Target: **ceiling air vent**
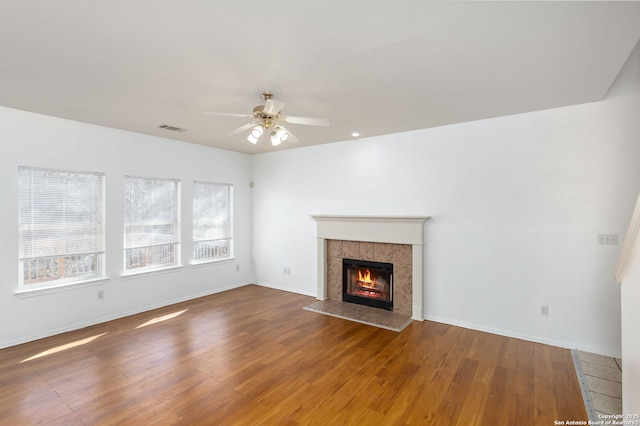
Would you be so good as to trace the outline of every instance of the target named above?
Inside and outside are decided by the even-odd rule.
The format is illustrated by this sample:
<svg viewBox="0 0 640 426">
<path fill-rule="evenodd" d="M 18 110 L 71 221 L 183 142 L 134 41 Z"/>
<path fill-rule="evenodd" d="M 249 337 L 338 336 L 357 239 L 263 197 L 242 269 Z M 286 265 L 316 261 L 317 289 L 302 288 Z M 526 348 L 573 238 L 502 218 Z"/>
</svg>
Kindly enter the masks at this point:
<svg viewBox="0 0 640 426">
<path fill-rule="evenodd" d="M 159 128 L 177 132 L 183 132 L 187 130 L 188 129 L 181 128 L 174 126 L 163 124 L 164 125 L 160 125 Z"/>
</svg>

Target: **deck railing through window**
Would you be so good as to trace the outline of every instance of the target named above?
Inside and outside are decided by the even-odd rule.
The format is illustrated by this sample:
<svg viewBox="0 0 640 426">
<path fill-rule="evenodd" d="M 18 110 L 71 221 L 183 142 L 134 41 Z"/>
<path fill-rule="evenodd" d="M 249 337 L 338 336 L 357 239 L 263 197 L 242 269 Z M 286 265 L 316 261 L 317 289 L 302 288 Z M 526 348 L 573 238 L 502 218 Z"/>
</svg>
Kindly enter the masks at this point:
<svg viewBox="0 0 640 426">
<path fill-rule="evenodd" d="M 143 246 L 126 249 L 125 254 L 126 269 L 132 269 L 155 265 L 168 265 L 176 263 L 176 247 L 177 243 L 170 243 L 161 245 Z"/>
<path fill-rule="evenodd" d="M 198 260 L 209 259 L 213 260 L 227 258 L 231 256 L 231 239 L 229 239 L 202 241 L 194 241 L 193 251 L 194 255 L 194 260 Z"/>
<path fill-rule="evenodd" d="M 70 278 L 96 275 L 98 272 L 99 253 L 86 253 L 70 255 L 42 257 L 23 259 L 23 283 L 26 285 L 42 282 Z"/>
</svg>

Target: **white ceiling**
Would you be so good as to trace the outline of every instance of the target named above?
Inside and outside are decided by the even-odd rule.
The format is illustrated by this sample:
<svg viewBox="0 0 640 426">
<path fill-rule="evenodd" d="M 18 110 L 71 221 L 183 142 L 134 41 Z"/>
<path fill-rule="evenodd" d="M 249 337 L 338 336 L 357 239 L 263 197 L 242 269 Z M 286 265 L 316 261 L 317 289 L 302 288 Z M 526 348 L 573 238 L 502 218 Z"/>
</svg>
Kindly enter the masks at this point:
<svg viewBox="0 0 640 426">
<path fill-rule="evenodd" d="M 248 153 L 254 153 L 351 139 L 351 132 L 357 130 L 365 137 L 602 100 L 640 36 L 640 2 L 456 2 L 344 0 L 303 1 L 209 0 L 0 0 L 0 105 L 80 121 Z M 205 116 L 203 110 L 250 114 L 254 106 L 261 104 L 260 93 L 269 90 L 284 104 L 283 115 L 322 117 L 332 120 L 329 128 L 288 125 L 302 143 L 271 148 L 265 138 L 255 146 L 244 140 L 245 135 L 227 136 L 228 132 L 246 123 L 246 119 Z M 161 123 L 188 129 L 181 134 L 158 128 Z"/>
</svg>

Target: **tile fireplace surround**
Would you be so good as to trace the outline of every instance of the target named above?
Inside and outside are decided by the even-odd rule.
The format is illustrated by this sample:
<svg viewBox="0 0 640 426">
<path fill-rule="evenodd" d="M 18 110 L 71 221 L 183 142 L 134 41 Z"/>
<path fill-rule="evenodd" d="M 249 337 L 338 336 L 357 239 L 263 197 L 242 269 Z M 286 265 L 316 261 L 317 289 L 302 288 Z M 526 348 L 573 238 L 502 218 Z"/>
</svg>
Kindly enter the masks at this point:
<svg viewBox="0 0 640 426">
<path fill-rule="evenodd" d="M 318 300 L 335 299 L 337 290 L 328 286 L 336 287 L 335 278 L 331 278 L 331 274 L 335 275 L 336 271 L 329 271 L 337 268 L 333 259 L 338 247 L 347 250 L 347 254 L 354 253 L 357 247 L 362 256 L 375 256 L 374 249 L 378 247 L 379 256 L 403 259 L 409 257 L 401 255 L 410 249 L 411 260 L 410 265 L 410 288 L 402 291 L 407 295 L 399 299 L 399 312 L 406 310 L 413 320 L 423 320 L 424 235 L 423 230 L 424 223 L 430 217 L 422 216 L 359 216 L 313 215 L 312 217 L 317 223 L 318 255 L 318 287 L 317 296 Z M 403 265 L 409 266 L 405 260 L 400 262 L 400 275 L 409 275 L 401 272 Z"/>
</svg>

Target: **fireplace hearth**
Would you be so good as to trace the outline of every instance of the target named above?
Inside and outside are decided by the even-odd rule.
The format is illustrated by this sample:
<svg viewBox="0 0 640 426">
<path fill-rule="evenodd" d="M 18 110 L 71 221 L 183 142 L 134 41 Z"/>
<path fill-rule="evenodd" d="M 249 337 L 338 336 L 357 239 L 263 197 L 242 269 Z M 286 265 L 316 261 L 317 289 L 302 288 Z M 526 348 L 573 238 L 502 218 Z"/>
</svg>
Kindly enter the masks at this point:
<svg viewBox="0 0 640 426">
<path fill-rule="evenodd" d="M 351 259 L 343 259 L 343 301 L 389 310 L 393 311 L 393 263 L 376 262 Z"/>
</svg>

